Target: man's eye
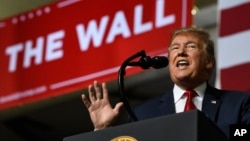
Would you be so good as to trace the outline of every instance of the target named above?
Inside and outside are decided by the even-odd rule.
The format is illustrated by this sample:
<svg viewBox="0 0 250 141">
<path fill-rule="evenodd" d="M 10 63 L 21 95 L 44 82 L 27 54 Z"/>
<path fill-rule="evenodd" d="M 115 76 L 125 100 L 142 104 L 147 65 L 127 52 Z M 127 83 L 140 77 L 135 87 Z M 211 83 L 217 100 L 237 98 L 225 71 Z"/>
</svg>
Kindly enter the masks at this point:
<svg viewBox="0 0 250 141">
<path fill-rule="evenodd" d="M 179 48 L 178 46 L 173 46 L 172 45 L 171 50 L 175 50 Z"/>
<path fill-rule="evenodd" d="M 196 48 L 196 46 L 194 45 L 187 45 L 187 48 Z"/>
</svg>

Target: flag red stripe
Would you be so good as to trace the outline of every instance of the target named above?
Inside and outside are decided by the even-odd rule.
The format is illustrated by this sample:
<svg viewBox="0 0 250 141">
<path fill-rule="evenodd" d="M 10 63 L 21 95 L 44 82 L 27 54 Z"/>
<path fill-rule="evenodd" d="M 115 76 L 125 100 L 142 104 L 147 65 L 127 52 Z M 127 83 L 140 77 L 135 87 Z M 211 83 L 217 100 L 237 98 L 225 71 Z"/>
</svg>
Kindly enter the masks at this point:
<svg viewBox="0 0 250 141">
<path fill-rule="evenodd" d="M 248 63 L 236 66 L 226 69 L 222 69 L 221 72 L 221 87 L 224 89 L 241 90 L 246 91 L 250 91 L 250 72 L 250 62 Z"/>
<path fill-rule="evenodd" d="M 242 5 L 241 5 L 228 9 L 222 10 L 221 12 L 221 16 L 220 23 L 221 21 L 220 28 L 220 37 L 221 37 L 235 33 L 240 32 L 245 30 L 250 29 L 250 15 L 249 17 L 250 9 L 250 2 Z"/>
</svg>

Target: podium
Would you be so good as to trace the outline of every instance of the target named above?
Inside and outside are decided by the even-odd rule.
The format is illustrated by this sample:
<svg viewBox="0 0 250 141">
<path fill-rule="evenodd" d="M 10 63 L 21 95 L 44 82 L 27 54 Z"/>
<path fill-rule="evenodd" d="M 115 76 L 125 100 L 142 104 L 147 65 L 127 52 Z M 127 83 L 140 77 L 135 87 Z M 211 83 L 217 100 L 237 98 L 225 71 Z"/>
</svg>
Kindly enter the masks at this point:
<svg viewBox="0 0 250 141">
<path fill-rule="evenodd" d="M 186 112 L 168 115 L 150 119 L 144 120 L 139 121 L 116 126 L 101 130 L 88 132 L 67 137 L 64 138 L 63 141 L 211 141 L 215 140 L 224 141 L 228 141 L 228 140 L 224 133 L 209 119 L 201 112 L 197 110 Z"/>
</svg>

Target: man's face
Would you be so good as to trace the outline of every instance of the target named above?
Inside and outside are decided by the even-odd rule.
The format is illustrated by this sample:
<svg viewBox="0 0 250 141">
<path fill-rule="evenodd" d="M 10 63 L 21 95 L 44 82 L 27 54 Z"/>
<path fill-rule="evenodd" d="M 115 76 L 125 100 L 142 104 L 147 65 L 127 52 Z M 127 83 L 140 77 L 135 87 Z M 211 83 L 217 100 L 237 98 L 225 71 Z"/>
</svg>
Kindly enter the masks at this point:
<svg viewBox="0 0 250 141">
<path fill-rule="evenodd" d="M 212 66 L 211 61 L 208 61 L 206 53 L 202 43 L 200 43 L 199 39 L 195 36 L 191 34 L 185 33 L 178 35 L 173 39 L 169 48 L 169 69 L 171 78 L 174 83 L 178 85 L 184 89 L 191 88 L 193 88 L 197 86 L 206 81 L 209 77 L 209 75 L 207 69 L 211 68 Z"/>
</svg>

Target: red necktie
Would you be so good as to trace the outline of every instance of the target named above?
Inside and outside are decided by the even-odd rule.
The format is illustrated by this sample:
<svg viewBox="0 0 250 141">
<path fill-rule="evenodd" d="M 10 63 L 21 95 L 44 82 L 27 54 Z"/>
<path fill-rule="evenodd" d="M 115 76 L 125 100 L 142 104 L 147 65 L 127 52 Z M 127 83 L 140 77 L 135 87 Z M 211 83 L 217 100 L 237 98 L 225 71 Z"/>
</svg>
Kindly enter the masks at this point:
<svg viewBox="0 0 250 141">
<path fill-rule="evenodd" d="M 191 110 L 196 109 L 196 107 L 193 102 L 192 100 L 194 96 L 195 97 L 197 95 L 195 91 L 193 90 L 188 90 L 184 93 L 187 97 L 186 104 L 184 108 L 184 111 L 188 111 Z"/>
</svg>

